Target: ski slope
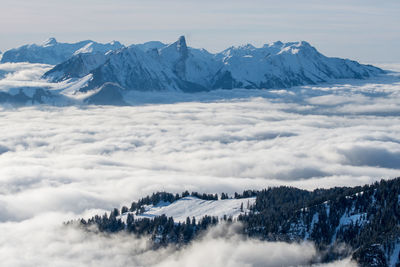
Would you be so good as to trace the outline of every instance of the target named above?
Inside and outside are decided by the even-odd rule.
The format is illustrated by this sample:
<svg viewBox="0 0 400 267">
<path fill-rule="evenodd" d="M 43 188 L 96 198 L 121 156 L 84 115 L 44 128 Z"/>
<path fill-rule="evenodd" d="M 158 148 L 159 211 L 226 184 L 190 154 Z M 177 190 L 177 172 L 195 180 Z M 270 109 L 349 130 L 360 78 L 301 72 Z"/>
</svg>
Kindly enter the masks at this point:
<svg viewBox="0 0 400 267">
<path fill-rule="evenodd" d="M 136 216 L 133 212 L 136 219 L 141 218 L 150 218 L 163 215 L 164 214 L 168 217 L 173 217 L 175 222 L 185 222 L 187 217 L 195 217 L 197 221 L 206 215 L 211 216 L 216 216 L 223 219 L 224 215 L 228 217 L 237 218 L 239 215 L 249 211 L 248 207 L 249 207 L 255 203 L 255 197 L 251 198 L 216 200 L 203 200 L 193 196 L 189 196 L 180 199 L 172 203 L 165 202 L 161 202 L 157 205 L 153 206 L 154 205 L 145 206 L 145 212 Z M 128 212 L 121 215 L 121 219 L 125 222 L 127 215 L 131 212 Z M 243 204 L 243 213 L 240 209 L 242 202 Z"/>
</svg>

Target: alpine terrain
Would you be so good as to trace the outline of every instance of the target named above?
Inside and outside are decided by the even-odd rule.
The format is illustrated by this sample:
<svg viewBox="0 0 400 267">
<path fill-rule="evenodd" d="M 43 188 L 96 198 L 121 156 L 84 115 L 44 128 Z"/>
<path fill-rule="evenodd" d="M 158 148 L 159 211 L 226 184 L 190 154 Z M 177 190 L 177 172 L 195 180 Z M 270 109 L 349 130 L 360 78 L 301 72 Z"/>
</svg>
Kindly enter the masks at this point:
<svg viewBox="0 0 400 267">
<path fill-rule="evenodd" d="M 25 62 L 50 64 L 43 71 L 41 82 L 46 86 L 26 86 L 22 88 L 12 88 L 0 94 L 0 102 L 8 102 L 20 104 L 33 103 L 62 104 L 81 103 L 108 105 L 127 105 L 126 95 L 133 91 L 148 92 L 170 91 L 185 92 L 204 92 L 221 89 L 260 89 L 287 88 L 304 85 L 313 85 L 345 79 L 366 79 L 384 73 L 381 69 L 370 65 L 364 65 L 352 60 L 326 57 L 305 41 L 284 43 L 278 41 L 257 48 L 250 44 L 236 47 L 230 47 L 219 53 L 211 54 L 207 50 L 188 47 L 184 35 L 175 42 L 167 45 L 156 41 L 126 47 L 117 42 L 102 44 L 91 41 L 84 41 L 72 44 L 58 43 L 53 37 L 39 45 L 27 45 L 7 51 L 3 55 L 1 63 Z"/>
</svg>

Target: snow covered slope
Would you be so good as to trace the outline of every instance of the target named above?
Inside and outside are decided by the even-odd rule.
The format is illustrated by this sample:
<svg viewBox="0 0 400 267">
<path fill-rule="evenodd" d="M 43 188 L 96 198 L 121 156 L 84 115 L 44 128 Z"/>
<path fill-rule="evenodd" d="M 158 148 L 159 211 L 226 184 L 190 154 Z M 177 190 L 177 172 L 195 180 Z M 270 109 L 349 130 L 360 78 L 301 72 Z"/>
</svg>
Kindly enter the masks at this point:
<svg viewBox="0 0 400 267">
<path fill-rule="evenodd" d="M 82 53 L 100 53 L 104 54 L 109 51 L 118 50 L 124 46 L 118 42 L 114 41 L 110 43 L 104 44 L 99 43 L 88 40 L 70 44 L 70 43 L 58 43 L 55 38 L 50 38 L 41 44 L 34 44 L 26 45 L 4 52 L 1 63 L 14 62 L 20 62 L 41 63 L 55 65 L 67 60 L 74 55 Z"/>
<path fill-rule="evenodd" d="M 105 54 L 101 53 L 78 53 L 66 61 L 59 64 L 44 74 L 43 78 L 48 80 L 52 82 L 60 82 L 72 78 L 81 78 L 89 74 L 93 70 L 99 66 L 105 63 L 109 57 L 110 53 Z"/>
<path fill-rule="evenodd" d="M 286 88 L 294 86 L 309 84 L 315 84 L 332 80 L 346 78 L 363 79 L 380 73 L 379 69 L 366 65 L 362 65 L 356 62 L 347 59 L 331 58 L 326 57 L 321 54 L 307 42 L 302 41 L 300 42 L 292 42 L 286 43 L 278 42 L 267 44 L 260 48 L 256 48 L 249 44 L 244 46 L 232 47 L 216 55 L 217 59 L 223 62 L 223 66 L 219 71 L 216 76 L 213 84 L 214 88 Z"/>
<path fill-rule="evenodd" d="M 134 46 L 132 46 L 112 54 L 106 62 L 89 73 L 93 76 L 87 87 L 80 89 L 84 92 L 97 88 L 108 82 L 115 83 L 124 88 L 140 90 L 160 90 L 164 89 L 179 90 L 179 82 L 173 70 L 160 63 L 158 56 L 153 50 L 146 52 Z"/>
<path fill-rule="evenodd" d="M 141 91 L 158 90 L 179 90 L 192 92 L 197 91 L 204 91 L 211 87 L 210 83 L 213 73 L 216 69 L 213 56 L 204 50 L 188 49 L 185 39 L 182 35 L 177 42 L 164 46 L 160 49 L 154 48 L 145 49 L 136 45 L 111 53 L 108 60 L 102 65 L 88 73 L 94 75 L 87 87 L 80 89 L 84 92 L 98 88 L 108 82 L 115 83 L 128 90 L 137 90 Z M 55 66 L 58 70 L 68 73 L 59 66 Z M 161 44 L 155 43 L 156 46 Z"/>
<path fill-rule="evenodd" d="M 134 45 L 109 54 L 107 59 L 100 60 L 90 56 L 73 59 L 73 64 L 66 62 L 55 67 L 51 72 L 62 72 L 61 80 L 70 77 L 82 77 L 91 73 L 93 78 L 86 87 L 81 90 L 85 92 L 98 88 L 109 81 L 129 90 L 149 91 L 154 90 L 179 90 L 187 92 L 194 92 L 221 89 L 244 88 L 248 89 L 277 88 L 288 88 L 294 86 L 320 83 L 340 79 L 363 79 L 383 73 L 381 69 L 368 65 L 363 65 L 347 59 L 329 58 L 321 54 L 306 41 L 285 43 L 276 42 L 257 48 L 249 44 L 237 47 L 231 47 L 217 54 L 212 54 L 203 49 L 188 48 L 185 37 L 181 36 L 176 42 L 166 45 L 160 42 L 151 42 L 140 45 Z M 75 70 L 79 70 L 78 76 Z"/>
<path fill-rule="evenodd" d="M 149 218 L 162 215 L 164 214 L 169 217 L 173 217 L 175 222 L 185 222 L 187 217 L 195 217 L 197 221 L 207 215 L 222 218 L 226 215 L 228 217 L 237 218 L 239 215 L 249 211 L 248 207 L 254 204 L 255 198 L 232 199 L 216 200 L 203 200 L 193 196 L 189 196 L 180 199 L 172 203 L 162 202 L 154 206 L 150 205 L 145 207 L 145 212 L 138 215 L 134 214 L 135 218 Z M 125 220 L 129 212 L 121 215 L 122 219 Z M 243 212 L 240 208 L 243 203 Z"/>
</svg>

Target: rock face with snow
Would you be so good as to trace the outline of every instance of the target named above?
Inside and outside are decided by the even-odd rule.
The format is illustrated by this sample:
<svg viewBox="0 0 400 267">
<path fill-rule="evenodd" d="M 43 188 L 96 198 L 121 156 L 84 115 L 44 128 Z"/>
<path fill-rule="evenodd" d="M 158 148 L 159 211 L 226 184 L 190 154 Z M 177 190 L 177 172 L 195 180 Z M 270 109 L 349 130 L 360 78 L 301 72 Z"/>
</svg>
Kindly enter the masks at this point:
<svg viewBox="0 0 400 267">
<path fill-rule="evenodd" d="M 106 83 L 102 86 L 101 86 L 97 92 L 89 97 L 85 100 L 88 104 L 103 105 L 108 105 L 121 106 L 128 105 L 123 99 L 122 93 L 124 89 L 117 85 L 117 84 L 110 83 Z"/>
<path fill-rule="evenodd" d="M 101 57 L 86 55 L 76 56 L 57 66 L 46 74 L 45 77 L 53 77 L 57 81 L 73 77 L 78 78 L 90 74 L 94 77 L 81 91 L 95 90 L 108 82 L 116 83 L 127 90 L 139 90 L 143 91 L 156 90 L 177 90 L 192 92 L 220 89 L 245 88 L 250 89 L 288 88 L 294 86 L 320 83 L 344 78 L 355 79 L 362 79 L 381 74 L 382 70 L 369 65 L 363 65 L 351 60 L 327 57 L 319 53 L 316 49 L 306 42 L 294 42 L 288 43 L 276 42 L 257 48 L 249 44 L 237 47 L 231 47 L 217 54 L 212 54 L 203 49 L 195 49 L 187 46 L 185 38 L 181 36 L 176 42 L 168 45 L 158 42 L 151 42 L 140 45 L 134 45 L 108 54 Z M 59 73 L 63 75 L 53 75 Z"/>
<path fill-rule="evenodd" d="M 59 82 L 67 79 L 74 78 L 81 78 L 87 75 L 91 71 L 101 65 L 104 64 L 109 57 L 109 54 L 95 53 L 80 53 L 73 56 L 67 60 L 59 64 L 55 67 L 49 71 L 44 74 L 43 78 L 47 79 L 53 82 Z"/>
<path fill-rule="evenodd" d="M 4 53 L 1 59 L 1 63 L 14 62 L 20 62 L 41 63 L 55 65 L 67 60 L 74 55 L 86 53 L 96 53 L 105 54 L 105 53 L 123 48 L 123 45 L 118 42 L 114 42 L 103 44 L 87 40 L 71 44 L 67 43 L 58 43 L 55 38 L 51 38 L 40 44 L 33 44 L 21 46 L 21 47 L 9 50 Z"/>
</svg>

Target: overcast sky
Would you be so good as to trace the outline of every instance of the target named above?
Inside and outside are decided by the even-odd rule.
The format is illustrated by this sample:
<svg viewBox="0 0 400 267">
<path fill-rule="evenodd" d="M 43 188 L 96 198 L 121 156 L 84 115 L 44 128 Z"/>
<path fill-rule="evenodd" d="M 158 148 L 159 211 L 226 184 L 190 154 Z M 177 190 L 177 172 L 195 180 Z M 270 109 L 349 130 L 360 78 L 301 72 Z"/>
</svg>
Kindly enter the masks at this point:
<svg viewBox="0 0 400 267">
<path fill-rule="evenodd" d="M 1 0 L 0 27 L 0 50 L 3 51 L 27 43 L 39 43 L 51 36 L 57 37 L 58 41 L 69 42 L 87 39 L 103 42 L 118 40 L 127 45 L 152 40 L 160 40 L 166 42 L 172 42 L 182 34 L 186 35 L 189 45 L 195 47 L 203 47 L 213 52 L 221 50 L 231 45 L 251 43 L 257 46 L 278 40 L 287 41 L 307 40 L 326 55 L 350 58 L 366 62 L 400 62 L 400 0 L 340 0 L 326 1 L 310 0 L 306 1 L 290 0 L 283 1 L 261 0 L 246 1 L 232 0 L 168 0 L 68 0 Z"/>
</svg>

